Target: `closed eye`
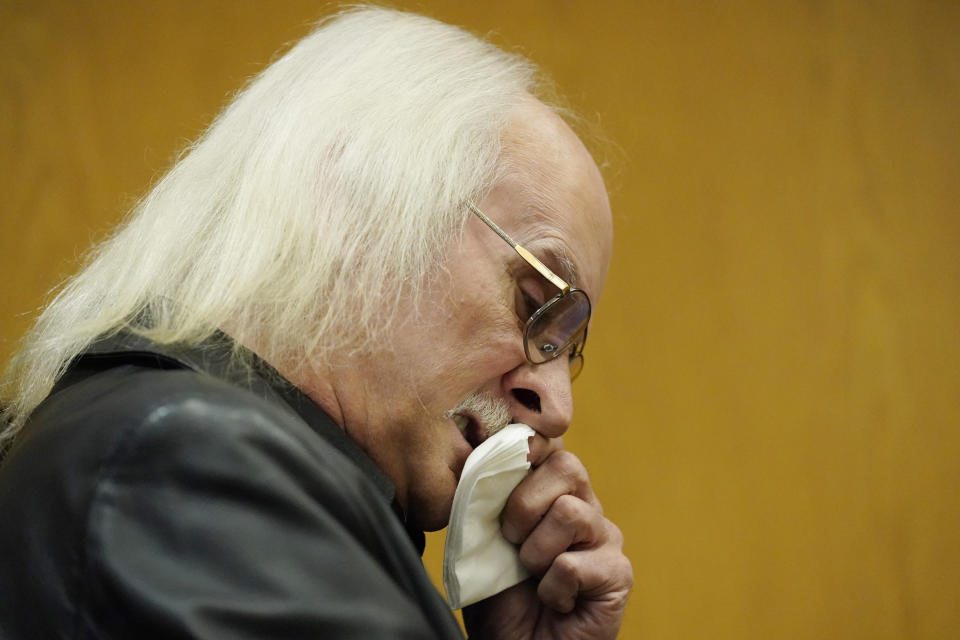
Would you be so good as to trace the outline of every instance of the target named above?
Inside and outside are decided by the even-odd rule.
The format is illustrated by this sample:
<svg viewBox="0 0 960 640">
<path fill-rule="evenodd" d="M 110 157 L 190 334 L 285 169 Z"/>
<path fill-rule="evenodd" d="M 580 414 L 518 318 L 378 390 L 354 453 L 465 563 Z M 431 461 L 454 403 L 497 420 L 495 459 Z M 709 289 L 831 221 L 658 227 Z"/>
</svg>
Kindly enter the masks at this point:
<svg viewBox="0 0 960 640">
<path fill-rule="evenodd" d="M 520 309 L 520 319 L 525 322 L 540 308 L 541 304 L 534 297 L 520 287 L 520 291 L 522 302 Z"/>
<path fill-rule="evenodd" d="M 517 302 L 516 311 L 518 319 L 523 325 L 541 308 L 547 299 L 546 289 L 546 282 L 538 275 L 526 277 L 518 278 L 516 286 L 517 292 Z"/>
</svg>

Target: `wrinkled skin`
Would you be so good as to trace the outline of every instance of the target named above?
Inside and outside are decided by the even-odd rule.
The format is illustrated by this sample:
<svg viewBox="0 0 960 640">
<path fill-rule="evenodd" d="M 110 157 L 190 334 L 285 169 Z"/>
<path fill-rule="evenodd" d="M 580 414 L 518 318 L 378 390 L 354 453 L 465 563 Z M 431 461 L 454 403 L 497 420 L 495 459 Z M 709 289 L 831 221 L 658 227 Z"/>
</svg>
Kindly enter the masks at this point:
<svg viewBox="0 0 960 640">
<path fill-rule="evenodd" d="M 593 492 L 584 466 L 573 454 L 563 449 L 559 438 L 549 440 L 536 435 L 531 441 L 531 461 L 535 469 L 511 495 L 501 517 L 504 536 L 520 546 L 520 560 L 535 577 L 463 610 L 463 616 L 471 638 L 615 638 L 619 630 L 632 581 L 632 567 L 622 552 L 623 538 L 618 528 L 603 516 L 601 504 Z"/>
<path fill-rule="evenodd" d="M 511 247 L 478 220 L 471 217 L 461 238 L 450 246 L 443 276 L 433 281 L 409 323 L 401 329 L 387 352 L 333 371 L 317 372 L 294 381 L 322 406 L 395 482 L 398 499 L 410 518 L 426 531 L 445 527 L 463 462 L 481 438 L 465 436 L 447 413 L 472 394 L 483 393 L 506 401 L 513 421 L 529 424 L 538 434 L 531 439 L 532 473 L 514 490 L 501 517 L 504 535 L 520 547 L 520 560 L 536 577 L 463 611 L 471 638 L 616 638 L 632 582 L 632 569 L 622 550 L 622 534 L 605 516 L 582 462 L 563 448 L 561 437 L 572 421 L 573 401 L 565 357 L 535 367 L 526 361 L 522 343 L 522 292 L 542 302 L 556 294 L 556 289 L 522 262 Z M 596 305 L 606 277 L 612 244 L 611 213 L 600 172 L 579 139 L 557 115 L 532 98 L 514 114 L 502 145 L 507 176 L 477 205 L 504 230 L 563 277 L 569 264 L 576 270 L 576 286 L 585 290 Z"/>
</svg>

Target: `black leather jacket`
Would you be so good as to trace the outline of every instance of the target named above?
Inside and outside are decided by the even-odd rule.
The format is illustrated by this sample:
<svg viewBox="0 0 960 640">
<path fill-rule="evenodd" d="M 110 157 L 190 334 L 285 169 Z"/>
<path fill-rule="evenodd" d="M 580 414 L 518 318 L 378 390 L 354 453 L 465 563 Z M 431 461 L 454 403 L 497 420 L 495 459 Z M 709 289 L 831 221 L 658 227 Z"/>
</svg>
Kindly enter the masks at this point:
<svg viewBox="0 0 960 640">
<path fill-rule="evenodd" d="M 226 337 L 194 349 L 165 348 L 128 333 L 95 345 L 78 360 L 34 414 L 0 467 L 0 637 L 5 639 L 82 638 L 463 638 L 459 627 L 422 567 L 420 556 L 392 505 L 393 487 L 384 474 L 321 409 L 254 356 L 250 366 L 233 365 Z"/>
</svg>

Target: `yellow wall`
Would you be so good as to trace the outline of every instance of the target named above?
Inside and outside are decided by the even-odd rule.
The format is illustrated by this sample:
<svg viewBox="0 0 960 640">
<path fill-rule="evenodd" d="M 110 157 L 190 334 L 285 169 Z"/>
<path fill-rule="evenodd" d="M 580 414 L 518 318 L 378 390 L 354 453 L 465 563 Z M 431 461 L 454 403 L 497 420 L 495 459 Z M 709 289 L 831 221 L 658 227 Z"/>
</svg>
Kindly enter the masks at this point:
<svg viewBox="0 0 960 640">
<path fill-rule="evenodd" d="M 585 372 L 577 384 L 578 415 L 567 442 L 585 460 L 608 513 L 624 530 L 637 581 L 622 636 L 628 638 L 960 638 L 960 84 L 960 4 L 948 1 L 599 2 L 502 0 L 470 3 L 433 1 L 396 3 L 456 23 L 528 54 L 556 79 L 561 89 L 621 147 L 607 154 L 618 236 L 610 280 L 592 328 Z M 0 0 L 0 292 L 0 361 L 4 362 L 48 289 L 73 269 L 77 255 L 111 226 L 182 145 L 201 131 L 229 94 L 264 65 L 281 44 L 307 33 L 309 22 L 331 7 L 313 2 L 73 2 Z M 432 550 L 426 560 L 435 572 L 440 554 Z"/>
</svg>

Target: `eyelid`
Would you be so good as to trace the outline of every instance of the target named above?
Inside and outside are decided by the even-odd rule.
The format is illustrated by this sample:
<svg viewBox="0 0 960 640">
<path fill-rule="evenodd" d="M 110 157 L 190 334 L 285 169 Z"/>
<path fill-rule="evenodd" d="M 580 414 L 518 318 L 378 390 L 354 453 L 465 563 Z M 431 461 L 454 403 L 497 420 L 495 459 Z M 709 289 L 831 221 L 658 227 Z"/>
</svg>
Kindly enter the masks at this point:
<svg viewBox="0 0 960 640">
<path fill-rule="evenodd" d="M 515 281 L 515 286 L 517 293 L 517 306 L 516 311 L 519 318 L 525 323 L 544 303 L 544 292 L 539 280 L 532 276 L 529 277 L 519 278 Z"/>
<path fill-rule="evenodd" d="M 543 279 L 534 276 L 518 279 L 518 285 L 536 302 L 538 307 L 543 305 L 549 298 L 551 294 L 551 289 L 550 284 Z"/>
<path fill-rule="evenodd" d="M 523 317 L 524 321 L 528 320 L 539 308 L 542 304 L 540 302 L 521 287 L 520 290 L 524 305 Z"/>
</svg>

